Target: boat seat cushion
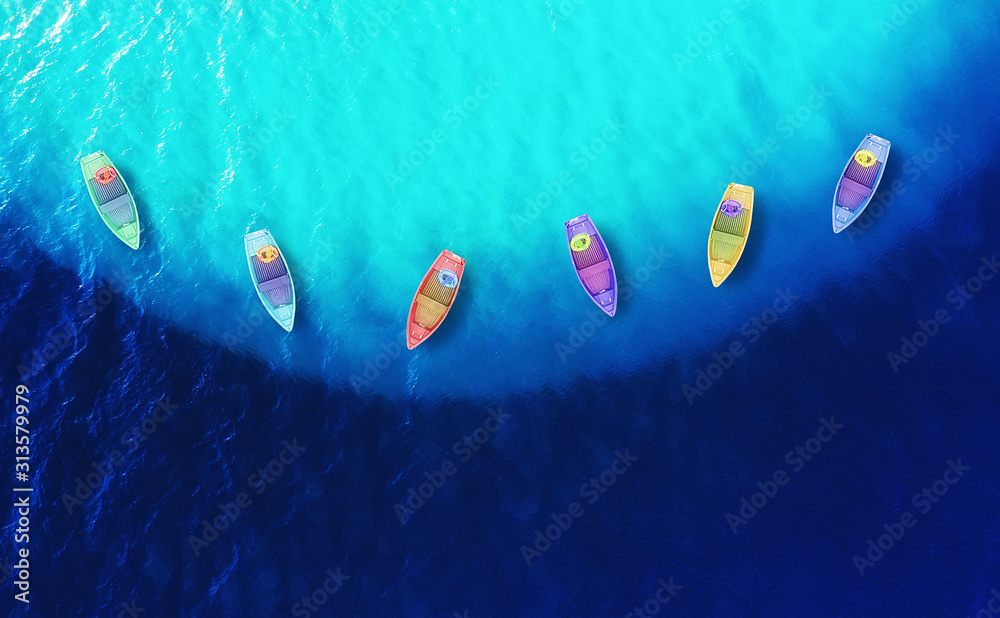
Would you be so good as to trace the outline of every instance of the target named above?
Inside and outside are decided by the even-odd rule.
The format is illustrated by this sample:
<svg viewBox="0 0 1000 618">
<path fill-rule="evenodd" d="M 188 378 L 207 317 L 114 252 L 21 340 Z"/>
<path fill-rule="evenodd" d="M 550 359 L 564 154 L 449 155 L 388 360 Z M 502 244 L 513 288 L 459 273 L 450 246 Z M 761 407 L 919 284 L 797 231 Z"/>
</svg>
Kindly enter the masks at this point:
<svg viewBox="0 0 1000 618">
<path fill-rule="evenodd" d="M 126 188 L 123 182 L 119 176 L 115 176 L 108 184 L 103 184 L 99 182 L 94 178 L 91 179 L 91 183 L 94 189 L 100 203 L 105 204 L 122 196 L 127 194 Z"/>
<path fill-rule="evenodd" d="M 425 306 L 436 311 L 445 312 L 448 308 L 447 306 L 421 293 L 416 296 L 417 304 Z"/>
<path fill-rule="evenodd" d="M 737 235 L 721 231 L 716 229 L 711 234 L 713 240 L 735 244 L 737 246 L 743 245 L 745 240 L 744 237 Z"/>
<path fill-rule="evenodd" d="M 585 279 L 594 275 L 604 273 L 611 268 L 611 264 L 610 260 L 605 260 L 582 269 L 578 271 L 579 277 Z"/>
<path fill-rule="evenodd" d="M 866 197 L 870 196 L 873 192 L 871 188 L 844 176 L 841 181 L 841 186 L 849 189 Z"/>
<path fill-rule="evenodd" d="M 126 194 L 109 202 L 102 204 L 99 208 L 101 213 L 111 219 L 116 226 L 121 227 L 133 222 L 134 220 L 134 212 L 130 196 Z"/>
<path fill-rule="evenodd" d="M 286 274 L 259 284 L 259 288 L 262 293 L 265 293 L 278 287 L 290 285 L 290 276 Z"/>
<path fill-rule="evenodd" d="M 871 167 L 865 168 L 852 159 L 844 173 L 844 177 L 856 182 L 865 187 L 872 187 L 878 178 L 882 165 L 882 161 L 877 161 Z"/>
<path fill-rule="evenodd" d="M 275 309 L 286 305 L 292 302 L 291 286 L 287 284 L 286 285 L 280 286 L 268 290 L 263 294 L 268 301 Z"/>
<path fill-rule="evenodd" d="M 263 282 L 278 278 L 288 274 L 284 260 L 280 257 L 268 263 L 263 263 L 254 253 L 251 257 L 251 262 L 258 282 Z"/>
<path fill-rule="evenodd" d="M 130 197 L 126 194 L 106 203 L 102 204 L 99 208 L 102 213 L 108 214 L 124 205 L 132 206 Z"/>
</svg>

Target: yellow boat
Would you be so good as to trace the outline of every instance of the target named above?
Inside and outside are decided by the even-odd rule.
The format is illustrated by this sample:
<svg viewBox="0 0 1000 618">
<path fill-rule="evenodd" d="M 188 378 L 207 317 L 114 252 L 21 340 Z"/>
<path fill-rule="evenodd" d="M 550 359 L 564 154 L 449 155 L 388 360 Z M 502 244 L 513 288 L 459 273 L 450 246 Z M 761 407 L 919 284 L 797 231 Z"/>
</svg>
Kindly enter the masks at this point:
<svg viewBox="0 0 1000 618">
<path fill-rule="evenodd" d="M 754 195 L 754 188 L 734 183 L 730 183 L 715 214 L 708 242 L 708 261 L 713 284 L 716 288 L 730 275 L 742 255 L 751 225 Z"/>
</svg>

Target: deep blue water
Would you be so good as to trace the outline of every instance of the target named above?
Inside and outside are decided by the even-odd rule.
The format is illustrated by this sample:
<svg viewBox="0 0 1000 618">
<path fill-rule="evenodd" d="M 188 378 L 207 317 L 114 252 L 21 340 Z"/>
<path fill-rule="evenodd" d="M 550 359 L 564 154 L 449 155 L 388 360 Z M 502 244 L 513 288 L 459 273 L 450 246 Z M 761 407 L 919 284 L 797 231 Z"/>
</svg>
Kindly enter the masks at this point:
<svg viewBox="0 0 1000 618">
<path fill-rule="evenodd" d="M 682 587 L 664 610 L 676 615 L 968 615 L 986 604 L 1000 577 L 996 447 L 998 437 L 996 361 L 999 285 L 986 285 L 960 310 L 946 299 L 950 289 L 971 277 L 997 244 L 996 174 L 995 169 L 969 178 L 937 199 L 942 225 L 907 240 L 897 260 L 884 259 L 873 275 L 828 285 L 805 295 L 754 343 L 734 329 L 696 360 L 704 367 L 734 340 L 747 342 L 747 352 L 691 407 L 680 390 L 693 374 L 676 358 L 660 358 L 621 377 L 596 378 L 495 399 L 442 398 L 389 401 L 276 370 L 265 362 L 193 336 L 117 297 L 92 319 L 72 318 L 77 306 L 105 286 L 97 280 L 83 281 L 55 265 L 13 229 L 2 240 L 18 260 L 1 268 L 6 398 L 19 381 L 31 387 L 36 498 L 32 524 L 32 609 L 43 615 L 115 615 L 120 603 L 134 601 L 150 615 L 288 615 L 299 598 L 322 586 L 327 569 L 350 577 L 317 615 L 436 616 L 580 615 L 617 616 L 654 596 L 662 578 Z M 162 397 L 179 407 L 122 459 L 92 497 L 68 512 L 61 498 L 100 463 L 150 415 Z M 41 372 L 21 381 L 14 369 L 29 351 L 69 320 L 80 332 Z M 942 307 L 953 317 L 896 375 L 885 356 Z M 851 558 L 909 510 L 917 523 L 861 578 Z M 576 501 L 584 514 L 528 568 L 519 547 Z M 402 525 L 392 505 L 448 459 L 458 470 Z M 243 491 L 252 501 L 220 537 L 195 556 L 188 537 Z M 790 481 L 735 535 L 726 518 L 780 469 Z M 960 458 L 970 470 L 924 515 L 910 500 Z M 592 506 L 578 488 L 626 450 L 637 459 Z M 244 479 L 279 455 L 286 440 L 306 449 L 258 495 Z M 490 407 L 510 417 L 467 462 L 451 445 L 481 427 Z M 807 442 L 829 417 L 843 428 L 802 468 L 785 453 Z M 962 242 L 969 229 L 979 230 L 976 243 Z M 6 525 L 3 548 L 9 552 L 12 524 Z"/>
<path fill-rule="evenodd" d="M 285 13 L 250 4 L 216 9 L 135 5 L 122 32 L 110 28 L 110 4 L 4 8 L 0 168 L 0 368 L 3 465 L 14 467 L 15 388 L 29 388 L 31 441 L 30 612 L 46 616 L 194 616 L 913 616 L 986 616 L 1000 582 L 998 432 L 1000 249 L 996 7 L 927 2 L 887 30 L 897 5 L 874 14 L 858 1 L 831 7 L 726 2 L 670 9 L 643 2 L 630 12 L 594 3 L 446 9 L 435 3 L 410 4 L 368 41 L 356 37 L 378 6 L 349 2 L 338 15 L 304 2 Z M 240 235 L 265 224 L 278 234 L 297 278 L 300 312 L 289 336 L 269 322 L 249 327 L 260 307 L 247 282 Z M 584 211 L 594 216 L 614 257 L 624 292 L 617 317 L 599 324 L 567 266 L 561 222 Z M 459 299 L 441 331 L 412 353 L 394 346 L 417 279 L 445 246 L 469 259 Z M 137 194 L 145 244 L 133 253 L 106 234 L 76 174 L 78 155 L 107 149 Z M 878 202 L 848 234 L 832 235 L 828 202 L 845 158 L 867 130 L 894 140 Z M 754 183 L 758 204 L 747 252 L 733 276 L 716 291 L 705 272 L 704 235 L 724 182 Z M 383 176 L 441 121 L 449 130 L 439 153 L 399 187 Z M 0 546 L 5 610 L 25 612 L 14 596 L 17 515 L 11 490 Z M 442 112 L 494 75 L 501 85 L 461 127 L 452 129 Z M 580 145 L 620 117 L 628 127 L 603 157 L 579 166 Z M 681 67 L 673 57 L 727 8 L 740 16 Z M 565 168 L 574 178 L 540 214 L 517 220 Z M 826 86 L 834 93 L 788 136 L 780 123 Z M 155 67 L 137 93 L 111 69 Z M 779 155 L 738 177 L 769 137 L 779 140 Z M 839 50 L 845 40 L 878 61 L 860 65 Z M 274 55 L 287 70 L 260 69 Z M 205 105 L 190 115 L 193 94 Z"/>
</svg>

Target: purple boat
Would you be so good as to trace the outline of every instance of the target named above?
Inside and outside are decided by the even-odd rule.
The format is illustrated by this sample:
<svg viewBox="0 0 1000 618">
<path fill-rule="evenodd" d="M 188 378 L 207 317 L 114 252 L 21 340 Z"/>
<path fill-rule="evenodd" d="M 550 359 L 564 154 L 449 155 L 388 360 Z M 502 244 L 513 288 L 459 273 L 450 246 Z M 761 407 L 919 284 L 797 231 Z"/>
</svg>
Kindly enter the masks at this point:
<svg viewBox="0 0 1000 618">
<path fill-rule="evenodd" d="M 855 221 L 870 202 L 881 180 L 890 148 L 890 141 L 868 133 L 846 165 L 836 189 L 833 205 L 833 229 L 835 233 L 841 232 Z"/>
<path fill-rule="evenodd" d="M 597 305 L 610 316 L 614 316 L 617 307 L 618 293 L 615 271 L 604 241 L 589 216 L 584 214 L 565 223 L 567 239 L 571 257 L 579 279 L 584 288 Z"/>
</svg>

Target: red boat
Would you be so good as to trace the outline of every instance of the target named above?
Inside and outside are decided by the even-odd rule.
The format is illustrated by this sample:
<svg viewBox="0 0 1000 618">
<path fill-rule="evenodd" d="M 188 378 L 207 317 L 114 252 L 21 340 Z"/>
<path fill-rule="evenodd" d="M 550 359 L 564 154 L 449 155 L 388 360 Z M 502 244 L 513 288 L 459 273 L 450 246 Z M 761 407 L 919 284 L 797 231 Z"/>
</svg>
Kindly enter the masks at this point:
<svg viewBox="0 0 1000 618">
<path fill-rule="evenodd" d="M 423 279 L 414 298 L 408 315 L 407 332 L 407 346 L 411 350 L 427 339 L 442 323 L 450 310 L 458 291 L 466 260 L 445 249 L 437 258 Z"/>
</svg>

